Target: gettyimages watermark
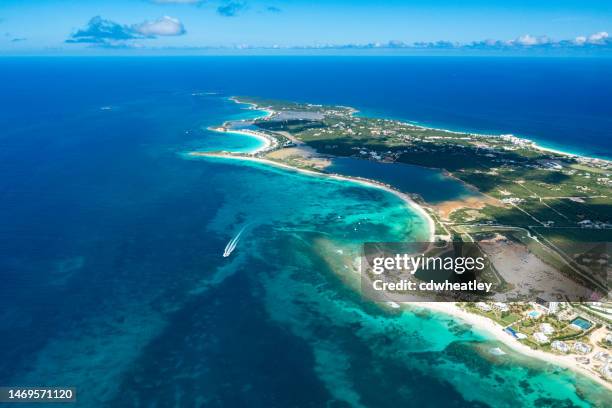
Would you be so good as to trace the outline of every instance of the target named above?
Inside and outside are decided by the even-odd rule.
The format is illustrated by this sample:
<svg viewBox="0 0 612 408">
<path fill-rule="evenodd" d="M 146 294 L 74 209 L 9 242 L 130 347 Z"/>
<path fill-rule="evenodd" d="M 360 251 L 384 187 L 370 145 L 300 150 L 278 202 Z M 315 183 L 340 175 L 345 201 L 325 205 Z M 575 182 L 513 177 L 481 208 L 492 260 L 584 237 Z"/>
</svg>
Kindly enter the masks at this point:
<svg viewBox="0 0 612 408">
<path fill-rule="evenodd" d="M 475 242 L 409 242 L 405 243 L 364 243 L 361 261 L 361 288 L 364 296 L 379 301 L 413 302 L 426 301 L 534 301 L 539 298 L 549 301 L 594 301 L 607 298 L 610 273 L 610 246 L 606 243 L 584 244 L 577 245 L 570 261 L 560 258 L 558 269 L 544 263 L 531 264 L 527 262 L 517 262 L 511 265 L 501 263 L 508 262 L 497 248 L 488 247 Z"/>
</svg>

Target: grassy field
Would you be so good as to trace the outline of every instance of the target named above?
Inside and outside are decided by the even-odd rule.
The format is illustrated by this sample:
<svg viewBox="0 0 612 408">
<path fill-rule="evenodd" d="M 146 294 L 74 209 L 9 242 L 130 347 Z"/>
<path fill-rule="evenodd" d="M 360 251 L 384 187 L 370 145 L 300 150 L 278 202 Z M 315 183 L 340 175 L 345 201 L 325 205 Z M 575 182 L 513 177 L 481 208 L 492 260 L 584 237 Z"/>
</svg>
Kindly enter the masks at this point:
<svg viewBox="0 0 612 408">
<path fill-rule="evenodd" d="M 609 162 L 562 155 L 537 149 L 528 141 L 506 136 L 477 135 L 424 128 L 393 120 L 356 116 L 351 108 L 245 98 L 239 98 L 243 101 L 274 110 L 277 118 L 257 120 L 254 124 L 268 132 L 286 132 L 321 153 L 336 156 L 348 156 L 370 160 L 405 163 L 444 170 L 483 193 L 500 201 L 500 205 L 487 205 L 481 209 L 463 209 L 452 214 L 450 222 L 436 219 L 436 233 L 443 234 L 454 224 L 476 224 L 483 223 L 520 228 L 540 240 L 550 248 L 571 253 L 573 244 L 585 242 L 612 242 L 612 174 L 612 167 Z M 546 251 L 541 251 L 544 257 L 549 256 Z"/>
</svg>

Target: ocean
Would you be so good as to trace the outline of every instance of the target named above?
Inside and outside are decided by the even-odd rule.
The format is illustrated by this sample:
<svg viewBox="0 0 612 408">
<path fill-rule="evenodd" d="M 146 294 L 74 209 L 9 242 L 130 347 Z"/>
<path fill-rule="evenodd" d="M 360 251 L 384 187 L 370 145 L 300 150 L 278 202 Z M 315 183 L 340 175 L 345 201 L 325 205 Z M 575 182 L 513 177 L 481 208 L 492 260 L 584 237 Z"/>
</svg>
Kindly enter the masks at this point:
<svg viewBox="0 0 612 408">
<path fill-rule="evenodd" d="M 3 86 L 0 127 L 0 385 L 76 386 L 79 407 L 122 406 L 289 407 L 400 407 L 606 406 L 610 393 L 586 378 L 516 354 L 494 355 L 490 350 L 501 345 L 485 333 L 440 314 L 425 311 L 401 312 L 366 301 L 359 293 L 354 263 L 362 242 L 421 239 L 428 234 L 423 219 L 393 194 L 359 184 L 310 176 L 257 163 L 218 159 L 195 159 L 185 154 L 194 150 L 249 151 L 261 142 L 246 136 L 209 132 L 208 127 L 258 114 L 226 99 L 234 94 L 356 106 L 361 112 L 457 128 L 519 134 L 604 156 L 610 153 L 610 79 L 605 73 L 608 60 L 573 60 L 398 58 L 223 58 L 0 58 Z M 437 174 L 411 169 L 407 177 L 424 178 L 453 196 L 466 193 Z M 228 258 L 222 256 L 227 243 L 243 229 L 235 250 Z M 426 183 L 414 183 L 426 194 Z"/>
</svg>

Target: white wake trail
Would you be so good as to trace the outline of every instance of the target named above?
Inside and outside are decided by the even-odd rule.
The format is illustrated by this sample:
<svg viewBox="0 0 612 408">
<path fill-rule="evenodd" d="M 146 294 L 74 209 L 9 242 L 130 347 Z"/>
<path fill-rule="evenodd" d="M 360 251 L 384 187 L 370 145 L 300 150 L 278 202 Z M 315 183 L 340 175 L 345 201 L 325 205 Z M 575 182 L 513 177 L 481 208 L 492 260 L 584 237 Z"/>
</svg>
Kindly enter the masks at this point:
<svg viewBox="0 0 612 408">
<path fill-rule="evenodd" d="M 230 240 L 227 244 L 224 250 L 223 257 L 227 257 L 231 255 L 231 254 L 235 249 L 239 241 L 242 234 L 246 228 L 248 226 L 244 226 L 235 237 Z"/>
</svg>

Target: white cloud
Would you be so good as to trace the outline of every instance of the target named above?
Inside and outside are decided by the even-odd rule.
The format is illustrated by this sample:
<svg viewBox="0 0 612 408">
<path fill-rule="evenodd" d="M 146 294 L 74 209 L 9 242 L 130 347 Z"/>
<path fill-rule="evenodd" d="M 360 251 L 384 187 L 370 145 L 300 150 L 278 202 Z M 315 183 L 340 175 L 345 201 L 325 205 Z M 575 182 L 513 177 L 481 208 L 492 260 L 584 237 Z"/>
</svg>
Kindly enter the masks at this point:
<svg viewBox="0 0 612 408">
<path fill-rule="evenodd" d="M 527 34 L 520 37 L 513 41 L 513 43 L 519 45 L 526 46 L 545 45 L 551 43 L 551 39 L 546 36 L 542 36 L 536 37 Z"/>
<path fill-rule="evenodd" d="M 185 30 L 183 25 L 178 19 L 167 16 L 165 16 L 154 21 L 146 21 L 138 25 L 134 26 L 134 30 L 145 36 L 176 36 L 184 34 Z"/>
<path fill-rule="evenodd" d="M 121 48 L 133 48 L 139 45 L 134 40 L 152 39 L 162 36 L 176 36 L 184 34 L 186 32 L 182 23 L 177 19 L 167 16 L 165 16 L 154 21 L 146 21 L 139 24 L 125 25 L 98 16 L 94 16 L 85 27 L 72 33 L 65 42 L 68 43 L 81 43 L 104 47 Z"/>
<path fill-rule="evenodd" d="M 521 45 L 525 45 L 528 46 L 537 44 L 537 39 L 531 35 L 527 34 L 520 37 L 515 42 Z"/>
<path fill-rule="evenodd" d="M 573 43 L 579 46 L 588 45 L 606 45 L 609 41 L 609 33 L 602 31 L 586 36 L 579 36 L 574 39 Z"/>
<path fill-rule="evenodd" d="M 605 42 L 609 35 L 607 32 L 602 31 L 591 35 L 588 38 L 588 42 L 593 44 L 597 44 Z"/>
</svg>

